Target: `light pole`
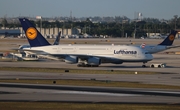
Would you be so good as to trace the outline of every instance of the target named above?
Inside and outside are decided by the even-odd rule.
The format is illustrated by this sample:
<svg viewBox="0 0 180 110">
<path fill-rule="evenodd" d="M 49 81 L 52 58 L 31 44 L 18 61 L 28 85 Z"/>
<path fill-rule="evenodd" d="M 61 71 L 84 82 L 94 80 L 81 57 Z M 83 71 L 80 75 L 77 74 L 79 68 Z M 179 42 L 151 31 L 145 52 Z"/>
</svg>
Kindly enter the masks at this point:
<svg viewBox="0 0 180 110">
<path fill-rule="evenodd" d="M 135 22 L 134 33 L 134 40 L 136 37 L 136 20 Z"/>
<path fill-rule="evenodd" d="M 36 16 L 36 19 L 40 19 L 40 32 L 41 34 L 42 26 L 42 17 L 40 16 Z"/>
<path fill-rule="evenodd" d="M 40 28 L 40 33 L 42 29 L 42 16 L 40 20 L 41 23 Z"/>
<path fill-rule="evenodd" d="M 175 31 L 176 29 L 176 23 L 178 15 L 174 15 L 175 23 Z"/>
</svg>

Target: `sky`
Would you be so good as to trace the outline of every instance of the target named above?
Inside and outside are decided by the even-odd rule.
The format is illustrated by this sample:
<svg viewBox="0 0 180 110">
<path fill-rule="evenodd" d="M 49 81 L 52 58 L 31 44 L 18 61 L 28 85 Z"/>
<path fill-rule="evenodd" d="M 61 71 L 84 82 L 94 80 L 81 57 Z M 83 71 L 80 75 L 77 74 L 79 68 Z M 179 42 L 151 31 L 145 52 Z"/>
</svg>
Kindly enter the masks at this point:
<svg viewBox="0 0 180 110">
<path fill-rule="evenodd" d="M 70 12 L 72 12 L 72 17 L 93 17 L 98 16 L 103 17 L 112 16 L 110 17 L 121 16 L 126 16 L 131 19 L 135 19 L 135 13 L 142 13 L 142 16 L 146 18 L 150 17 L 151 18 L 166 19 L 166 20 L 174 18 L 174 15 L 178 15 L 179 18 L 180 16 L 180 0 L 0 0 L 0 17 L 5 17 L 3 16 L 10 17 L 28 16 L 31 17 L 39 16 L 46 17 L 70 17 Z"/>
</svg>

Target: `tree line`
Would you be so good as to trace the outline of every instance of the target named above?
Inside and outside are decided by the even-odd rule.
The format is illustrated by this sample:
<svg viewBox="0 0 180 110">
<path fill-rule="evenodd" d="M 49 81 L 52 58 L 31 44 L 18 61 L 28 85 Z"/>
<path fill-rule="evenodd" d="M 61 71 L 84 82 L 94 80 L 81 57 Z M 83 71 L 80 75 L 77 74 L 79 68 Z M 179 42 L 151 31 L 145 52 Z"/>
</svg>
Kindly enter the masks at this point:
<svg viewBox="0 0 180 110">
<path fill-rule="evenodd" d="M 88 18 L 84 21 L 78 21 L 74 22 L 71 20 L 66 21 L 64 22 L 60 22 L 57 20 L 53 22 L 49 22 L 48 20 L 43 20 L 42 23 L 42 28 L 56 28 L 54 27 L 61 28 L 78 28 L 82 30 L 82 34 L 86 33 L 90 35 L 98 35 L 96 36 L 102 35 L 106 35 L 112 37 L 133 37 L 134 35 L 137 37 L 142 37 L 142 36 L 146 37 L 147 35 L 147 33 L 168 33 L 173 29 L 180 29 L 180 17 L 174 16 L 174 18 L 170 20 L 166 21 L 161 21 L 156 19 L 150 18 L 145 18 L 142 20 L 136 21 L 138 20 L 131 21 L 128 19 L 122 19 L 118 21 L 112 22 L 99 22 L 95 23 L 93 22 Z M 20 23 L 19 22 L 13 23 L 8 23 L 6 19 L 4 18 L 1 22 L 0 27 L 14 28 L 15 27 L 21 27 Z M 41 27 L 41 22 L 40 20 L 34 21 L 31 20 L 32 23 L 37 27 Z"/>
</svg>

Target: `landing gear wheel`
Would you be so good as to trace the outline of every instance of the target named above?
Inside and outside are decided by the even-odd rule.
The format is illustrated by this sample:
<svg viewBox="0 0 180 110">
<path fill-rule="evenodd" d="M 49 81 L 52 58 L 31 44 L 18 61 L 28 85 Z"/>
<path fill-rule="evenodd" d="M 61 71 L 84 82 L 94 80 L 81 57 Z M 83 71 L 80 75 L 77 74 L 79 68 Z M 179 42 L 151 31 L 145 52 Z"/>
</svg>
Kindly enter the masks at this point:
<svg viewBox="0 0 180 110">
<path fill-rule="evenodd" d="M 154 65 L 151 65 L 151 68 L 154 68 Z"/>
<path fill-rule="evenodd" d="M 100 65 L 91 65 L 83 63 L 80 63 L 76 66 L 79 67 L 98 67 Z"/>
<path fill-rule="evenodd" d="M 143 65 L 141 66 L 145 68 L 146 66 L 147 65 Z"/>
<path fill-rule="evenodd" d="M 87 64 L 86 63 L 85 67 L 91 67 L 91 65 Z"/>
<path fill-rule="evenodd" d="M 142 68 L 143 66 L 145 69 L 146 65 L 144 65 L 148 62 L 143 62 Z"/>
<path fill-rule="evenodd" d="M 76 66 L 79 67 L 84 67 L 87 66 L 83 63 L 80 63 Z"/>
<path fill-rule="evenodd" d="M 158 68 L 161 68 L 161 65 L 158 65 Z"/>
</svg>

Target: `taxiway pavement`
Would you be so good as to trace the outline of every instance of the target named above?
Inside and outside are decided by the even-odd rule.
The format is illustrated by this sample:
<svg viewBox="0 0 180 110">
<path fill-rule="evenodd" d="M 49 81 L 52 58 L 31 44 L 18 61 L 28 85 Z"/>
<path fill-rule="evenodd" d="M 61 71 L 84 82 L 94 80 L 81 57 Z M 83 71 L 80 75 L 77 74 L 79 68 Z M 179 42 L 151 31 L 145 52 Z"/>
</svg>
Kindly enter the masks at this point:
<svg viewBox="0 0 180 110">
<path fill-rule="evenodd" d="M 179 99 L 180 95 L 179 91 L 175 91 L 159 90 L 138 89 L 132 89 L 128 88 L 128 89 L 124 88 L 96 87 L 75 86 L 68 86 L 52 85 L 32 84 L 2 83 L 0 83 L 0 101 L 34 101 L 39 102 L 37 101 L 43 102 L 47 102 L 45 101 L 52 102 L 68 102 L 73 103 L 71 102 L 90 103 L 120 103 L 127 104 L 125 103 L 142 104 L 180 104 L 180 100 Z"/>
</svg>

